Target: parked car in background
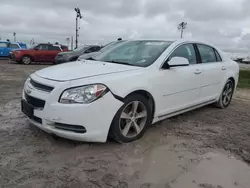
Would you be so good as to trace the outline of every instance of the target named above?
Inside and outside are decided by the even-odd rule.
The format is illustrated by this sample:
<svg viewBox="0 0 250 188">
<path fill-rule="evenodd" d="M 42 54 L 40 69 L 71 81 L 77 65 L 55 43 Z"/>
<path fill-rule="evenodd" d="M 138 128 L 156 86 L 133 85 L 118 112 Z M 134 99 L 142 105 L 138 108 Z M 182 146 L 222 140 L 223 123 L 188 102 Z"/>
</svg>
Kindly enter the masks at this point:
<svg viewBox="0 0 250 188">
<path fill-rule="evenodd" d="M 56 56 L 59 52 L 66 51 L 68 51 L 68 47 L 63 45 L 47 44 L 39 44 L 34 47 L 30 48 L 31 49 L 16 50 L 11 53 L 10 59 L 19 63 L 26 64 L 30 64 L 33 62 L 54 62 L 54 60 Z"/>
<path fill-rule="evenodd" d="M 136 41 L 128 41 L 110 50 L 106 51 L 83 63 L 79 61 L 46 68 L 34 73 L 25 81 L 22 100 L 22 110 L 32 124 L 49 133 L 70 139 L 82 141 L 106 142 L 108 136 L 122 143 L 136 140 L 142 136 L 149 125 L 170 117 L 213 103 L 220 108 L 228 108 L 238 82 L 239 72 L 239 65 L 226 56 L 220 50 L 213 46 L 202 42 L 189 40 L 166 41 L 146 40 L 138 40 Z"/>
<path fill-rule="evenodd" d="M 11 43 L 13 42 L 5 41 L 0 41 L 0 57 L 9 57 L 11 52 L 11 51 L 21 49 L 26 49 L 27 47 L 25 43 L 17 42 Z"/>
<path fill-rule="evenodd" d="M 56 57 L 55 58 L 55 63 L 58 64 L 67 62 L 76 61 L 80 55 L 85 54 L 96 52 L 100 50 L 101 48 L 101 46 L 97 45 L 85 45 L 85 46 L 78 48 L 72 51 L 58 53 Z"/>
<path fill-rule="evenodd" d="M 113 41 L 115 42 L 111 42 L 104 46 L 98 51 L 90 53 L 82 54 L 84 55 L 79 56 L 77 60 L 80 60 L 78 61 L 90 58 L 96 56 L 94 55 L 98 55 L 98 54 L 103 52 L 113 47 L 114 47 L 119 44 L 125 41 Z"/>
</svg>

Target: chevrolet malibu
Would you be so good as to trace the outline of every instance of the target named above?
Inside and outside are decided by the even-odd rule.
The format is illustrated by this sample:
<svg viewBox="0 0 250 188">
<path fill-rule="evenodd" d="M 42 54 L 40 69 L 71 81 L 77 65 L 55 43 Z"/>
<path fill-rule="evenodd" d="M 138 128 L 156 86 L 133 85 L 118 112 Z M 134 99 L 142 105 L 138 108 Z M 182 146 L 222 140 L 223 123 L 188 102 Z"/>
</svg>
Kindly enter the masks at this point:
<svg viewBox="0 0 250 188">
<path fill-rule="evenodd" d="M 213 104 L 220 108 L 226 108 L 230 103 L 238 81 L 239 69 L 238 64 L 230 59 L 214 46 L 201 42 L 185 40 L 171 41 L 141 40 L 137 41 L 127 41 L 90 59 L 58 65 L 40 70 L 32 74 L 25 82 L 21 104 L 22 110 L 32 124 L 49 133 L 62 137 L 74 140 L 93 142 L 105 142 L 110 137 L 121 143 L 133 141 L 143 136 L 148 126 L 162 120 L 206 105 Z"/>
</svg>

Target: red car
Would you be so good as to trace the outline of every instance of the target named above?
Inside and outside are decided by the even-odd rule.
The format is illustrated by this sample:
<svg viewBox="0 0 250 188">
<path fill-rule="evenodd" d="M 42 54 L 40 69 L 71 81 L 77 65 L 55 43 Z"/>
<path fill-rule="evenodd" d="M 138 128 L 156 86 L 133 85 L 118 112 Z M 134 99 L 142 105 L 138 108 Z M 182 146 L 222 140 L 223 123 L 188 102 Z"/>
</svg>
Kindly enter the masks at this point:
<svg viewBox="0 0 250 188">
<path fill-rule="evenodd" d="M 10 59 L 19 63 L 26 64 L 31 64 L 31 62 L 54 62 L 54 60 L 56 56 L 59 52 L 68 51 L 68 47 L 63 45 L 47 44 L 40 44 L 30 49 L 27 49 L 15 50 L 10 53 Z"/>
</svg>

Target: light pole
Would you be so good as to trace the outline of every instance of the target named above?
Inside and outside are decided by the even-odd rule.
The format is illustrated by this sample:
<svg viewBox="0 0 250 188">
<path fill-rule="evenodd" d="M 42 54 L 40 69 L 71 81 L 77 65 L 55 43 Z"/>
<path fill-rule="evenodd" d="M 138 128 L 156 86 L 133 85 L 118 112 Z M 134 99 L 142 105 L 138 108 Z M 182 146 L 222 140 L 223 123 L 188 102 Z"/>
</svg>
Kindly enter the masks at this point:
<svg viewBox="0 0 250 188">
<path fill-rule="evenodd" d="M 78 32 L 79 31 L 78 24 L 78 19 L 82 19 L 82 16 L 79 8 L 77 6 L 74 10 L 76 11 L 76 41 L 75 39 L 76 43 L 75 49 L 76 48 L 78 47 L 78 35 L 79 37 Z"/>
<path fill-rule="evenodd" d="M 181 32 L 181 38 L 183 38 L 183 32 L 185 28 L 186 30 L 187 24 L 186 22 L 181 22 L 178 26 L 178 30 L 182 31 Z"/>
<path fill-rule="evenodd" d="M 16 42 L 16 34 L 17 33 L 13 32 L 14 42 Z"/>
</svg>

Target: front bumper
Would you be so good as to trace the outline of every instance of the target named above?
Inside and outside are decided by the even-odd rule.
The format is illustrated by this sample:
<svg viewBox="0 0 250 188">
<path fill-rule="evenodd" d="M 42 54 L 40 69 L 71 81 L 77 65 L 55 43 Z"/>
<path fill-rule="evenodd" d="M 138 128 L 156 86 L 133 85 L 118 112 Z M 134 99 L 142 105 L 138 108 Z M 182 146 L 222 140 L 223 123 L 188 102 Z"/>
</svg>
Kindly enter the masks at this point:
<svg viewBox="0 0 250 188">
<path fill-rule="evenodd" d="M 46 132 L 57 135 L 57 136 L 73 140 L 81 141 L 94 142 L 106 142 L 110 126 L 112 122 L 113 118 L 118 110 L 121 106 L 122 102 L 114 98 L 111 92 L 109 92 L 99 99 L 89 104 L 62 104 L 58 102 L 59 97 L 64 88 L 62 87 L 63 83 L 52 83 L 55 81 L 49 81 L 51 85 L 56 85 L 53 91 L 49 93 L 43 92 L 36 89 L 32 87 L 29 83 L 25 83 L 23 94 L 23 99 L 26 100 L 25 92 L 29 91 L 29 96 L 45 101 L 45 104 L 43 108 L 34 108 L 34 118 L 29 118 L 29 121 L 34 125 Z M 60 129 L 56 125 L 58 124 L 75 125 L 84 127 L 86 130 L 85 132 L 79 133 L 73 131 Z M 36 77 L 35 80 L 41 83 L 48 83 L 48 80 L 43 79 L 39 77 Z"/>
<path fill-rule="evenodd" d="M 11 52 L 9 56 L 10 60 L 13 61 L 20 61 L 21 60 L 20 56 L 15 54 L 16 53 Z"/>
</svg>

